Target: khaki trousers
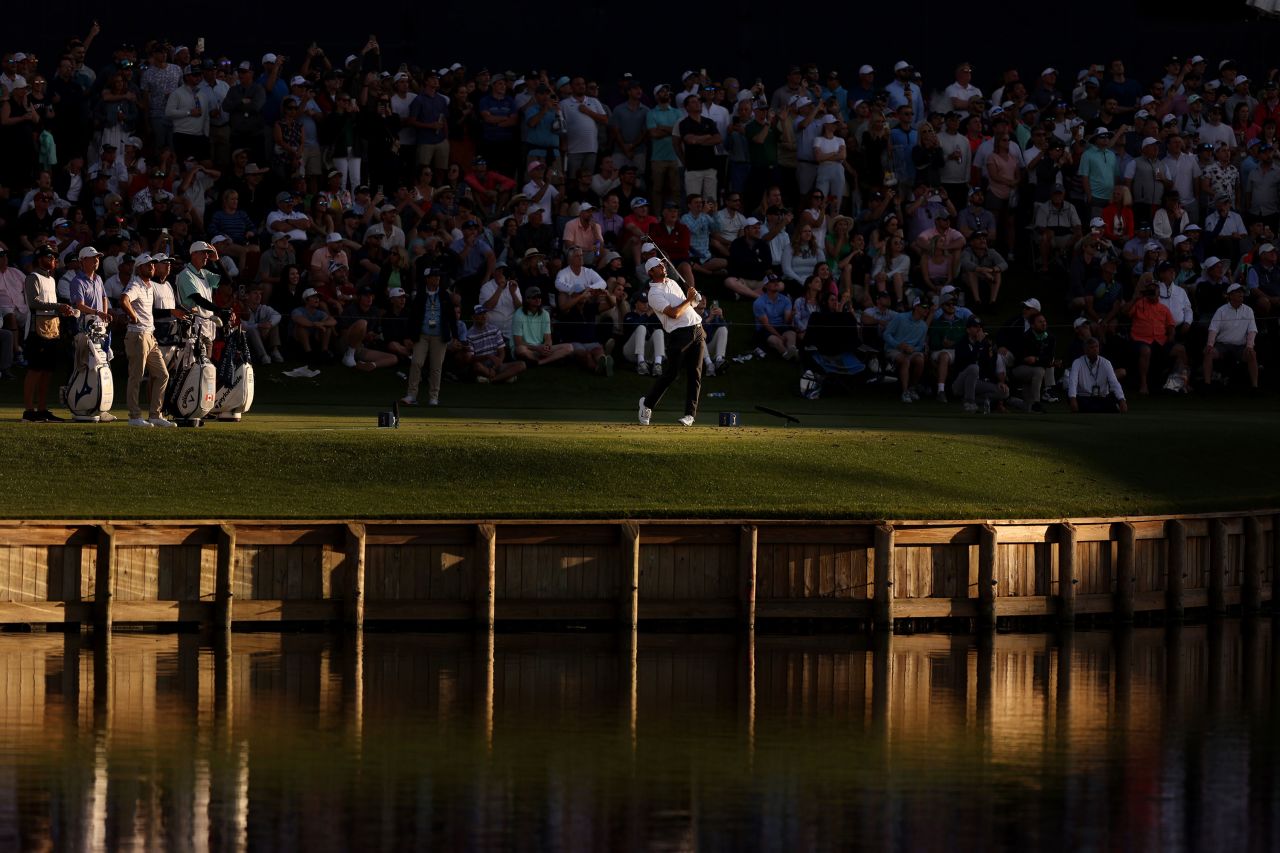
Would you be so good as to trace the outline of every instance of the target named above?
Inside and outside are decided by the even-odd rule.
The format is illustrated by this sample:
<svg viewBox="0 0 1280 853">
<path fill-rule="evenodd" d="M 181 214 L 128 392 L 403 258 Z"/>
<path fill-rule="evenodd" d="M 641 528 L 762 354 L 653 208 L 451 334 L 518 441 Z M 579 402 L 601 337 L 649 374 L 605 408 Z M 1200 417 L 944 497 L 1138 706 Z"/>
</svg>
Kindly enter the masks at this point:
<svg viewBox="0 0 1280 853">
<path fill-rule="evenodd" d="M 139 402 L 140 388 L 144 371 L 151 377 L 150 400 L 150 417 L 159 418 L 163 407 L 164 394 L 168 380 L 168 372 L 159 348 L 156 343 L 153 332 L 128 331 L 125 341 L 125 348 L 129 363 L 129 373 L 126 393 L 129 418 L 134 419 L 142 417 Z"/>
</svg>

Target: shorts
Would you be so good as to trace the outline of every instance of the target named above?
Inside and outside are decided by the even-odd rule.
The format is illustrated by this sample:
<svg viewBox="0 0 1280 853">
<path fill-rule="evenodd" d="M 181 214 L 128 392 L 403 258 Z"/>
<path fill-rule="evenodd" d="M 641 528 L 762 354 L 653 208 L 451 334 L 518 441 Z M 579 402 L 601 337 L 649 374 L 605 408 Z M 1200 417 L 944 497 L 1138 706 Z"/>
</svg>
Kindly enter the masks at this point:
<svg viewBox="0 0 1280 853">
<path fill-rule="evenodd" d="M 765 329 L 761 328 L 755 330 L 754 337 L 755 342 L 758 347 L 763 347 L 767 344 L 772 333 Z M 774 326 L 780 336 L 792 330 L 790 326 L 782 325 L 784 326 Z"/>
<path fill-rule="evenodd" d="M 1214 353 L 1219 357 L 1239 361 L 1243 359 L 1245 348 L 1243 344 L 1232 344 L 1219 342 L 1215 342 L 1214 347 Z"/>
<path fill-rule="evenodd" d="M 939 349 L 931 351 L 931 360 L 936 363 L 944 352 L 948 355 L 953 364 L 955 360 L 955 349 Z"/>
<path fill-rule="evenodd" d="M 737 280 L 742 284 L 754 291 L 762 292 L 764 288 L 764 281 L 744 278 L 738 278 Z"/>
<path fill-rule="evenodd" d="M 1173 342 L 1167 342 L 1163 344 L 1155 342 L 1146 342 L 1135 339 L 1131 341 L 1132 347 L 1135 354 L 1139 354 L 1145 349 L 1149 349 L 1153 356 L 1166 357 L 1170 355 L 1173 347 Z"/>
<path fill-rule="evenodd" d="M 419 166 L 429 165 L 436 169 L 447 169 L 449 165 L 449 155 L 450 149 L 448 140 L 435 144 L 417 144 L 417 161 Z"/>
<path fill-rule="evenodd" d="M 61 339 L 47 339 L 34 334 L 29 334 L 23 347 L 23 351 L 29 369 L 35 371 L 52 371 L 56 369 L 58 359 L 62 349 Z"/>
</svg>

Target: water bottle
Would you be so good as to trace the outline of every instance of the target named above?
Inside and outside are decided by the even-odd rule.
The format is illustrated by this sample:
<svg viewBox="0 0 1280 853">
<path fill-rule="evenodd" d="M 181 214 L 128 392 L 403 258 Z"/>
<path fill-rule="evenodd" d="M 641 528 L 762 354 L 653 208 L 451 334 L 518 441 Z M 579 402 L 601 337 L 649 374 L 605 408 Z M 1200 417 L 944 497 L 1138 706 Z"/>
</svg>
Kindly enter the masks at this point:
<svg viewBox="0 0 1280 853">
<path fill-rule="evenodd" d="M 716 392 L 711 392 L 706 395 L 710 398 L 717 398 L 717 399 L 726 397 L 726 393 L 722 391 L 714 391 Z"/>
</svg>

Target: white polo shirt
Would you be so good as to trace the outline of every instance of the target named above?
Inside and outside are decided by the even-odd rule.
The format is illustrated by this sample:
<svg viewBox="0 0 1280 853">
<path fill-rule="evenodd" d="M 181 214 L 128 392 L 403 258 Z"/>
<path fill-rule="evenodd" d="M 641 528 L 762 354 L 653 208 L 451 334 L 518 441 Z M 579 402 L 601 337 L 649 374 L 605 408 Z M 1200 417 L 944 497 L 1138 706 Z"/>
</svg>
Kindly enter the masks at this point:
<svg viewBox="0 0 1280 853">
<path fill-rule="evenodd" d="M 679 317 L 673 318 L 665 315 L 665 308 L 676 307 L 685 302 L 686 294 L 679 286 L 668 278 L 660 283 L 651 282 L 648 291 L 648 298 L 650 306 L 659 319 L 666 333 L 671 333 L 678 329 L 701 325 L 702 319 L 698 312 L 691 307 L 682 312 Z"/>
<path fill-rule="evenodd" d="M 1214 314 L 1209 325 L 1209 331 L 1216 343 L 1239 346 L 1245 346 L 1251 333 L 1256 335 L 1257 329 L 1254 313 L 1250 307 L 1243 304 L 1238 308 L 1226 303 L 1219 307 Z"/>
</svg>

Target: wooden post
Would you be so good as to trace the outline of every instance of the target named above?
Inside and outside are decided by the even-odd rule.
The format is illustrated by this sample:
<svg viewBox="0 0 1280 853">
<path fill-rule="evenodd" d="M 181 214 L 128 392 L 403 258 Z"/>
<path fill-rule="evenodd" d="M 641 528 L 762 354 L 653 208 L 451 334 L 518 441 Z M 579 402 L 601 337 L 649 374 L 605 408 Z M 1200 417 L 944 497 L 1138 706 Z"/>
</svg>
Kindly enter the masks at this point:
<svg viewBox="0 0 1280 853">
<path fill-rule="evenodd" d="M 1058 620 L 1060 625 L 1068 627 L 1074 624 L 1075 616 L 1076 581 L 1075 568 L 1077 533 L 1075 526 L 1069 523 L 1058 524 L 1058 548 L 1059 564 L 1058 587 L 1059 599 Z"/>
<path fill-rule="evenodd" d="M 475 577 L 474 620 L 478 629 L 489 631 L 493 629 L 495 621 L 496 585 L 496 531 L 493 524 L 483 523 L 476 526 L 475 559 L 474 563 Z"/>
<path fill-rule="evenodd" d="M 1134 599 L 1136 578 L 1135 557 L 1136 543 L 1134 526 L 1127 522 L 1120 522 L 1113 526 L 1113 534 L 1117 541 L 1117 559 L 1113 571 L 1115 582 L 1113 616 L 1118 622 L 1132 622 L 1134 613 Z"/>
<path fill-rule="evenodd" d="M 621 526 L 621 553 L 620 598 L 621 628 L 626 631 L 635 632 L 638 626 L 638 612 L 640 560 L 640 533 L 638 525 L 635 521 L 624 521 Z"/>
<path fill-rule="evenodd" d="M 995 627 L 997 616 L 995 567 L 997 544 L 997 531 L 993 525 L 985 524 L 979 528 L 978 603 L 978 620 L 981 627 L 990 629 Z"/>
<path fill-rule="evenodd" d="M 217 554 L 215 585 L 215 627 L 224 634 L 231 630 L 233 618 L 233 587 L 234 557 L 236 546 L 236 528 L 229 524 L 221 524 L 216 533 Z"/>
<path fill-rule="evenodd" d="M 740 625 L 748 631 L 754 630 L 756 622 L 757 594 L 757 576 L 758 530 L 755 525 L 745 525 L 740 528 L 739 545 L 739 556 L 740 578 L 739 588 L 740 602 Z"/>
<path fill-rule="evenodd" d="M 874 573 L 873 594 L 874 598 L 873 623 L 877 630 L 892 630 L 894 623 L 894 600 L 891 576 L 894 552 L 894 528 L 886 523 L 875 527 L 874 540 Z"/>
<path fill-rule="evenodd" d="M 114 575 L 115 529 L 110 525 L 101 525 L 98 530 L 97 563 L 95 582 L 95 628 L 109 634 L 113 626 L 112 604 Z"/>
<path fill-rule="evenodd" d="M 1210 559 L 1208 583 L 1208 601 L 1210 613 L 1223 615 L 1226 611 L 1225 594 L 1225 585 L 1228 555 L 1227 548 L 1228 535 L 1225 520 L 1218 518 L 1210 521 Z"/>
<path fill-rule="evenodd" d="M 1261 584 L 1266 556 L 1266 544 L 1260 518 L 1256 516 L 1248 516 L 1245 520 L 1245 551 L 1241 598 L 1242 611 L 1246 614 L 1257 614 L 1261 608 Z"/>
<path fill-rule="evenodd" d="M 366 537 L 366 529 L 363 524 L 353 523 L 346 526 L 346 555 L 349 574 L 348 581 L 348 595 L 346 603 L 346 623 L 348 627 L 361 632 L 364 626 L 364 608 Z"/>
<path fill-rule="evenodd" d="M 1170 519 L 1166 524 L 1166 614 L 1167 618 L 1181 620 L 1184 615 L 1185 608 L 1186 544 L 1187 536 L 1184 522 L 1177 519 Z"/>
</svg>

